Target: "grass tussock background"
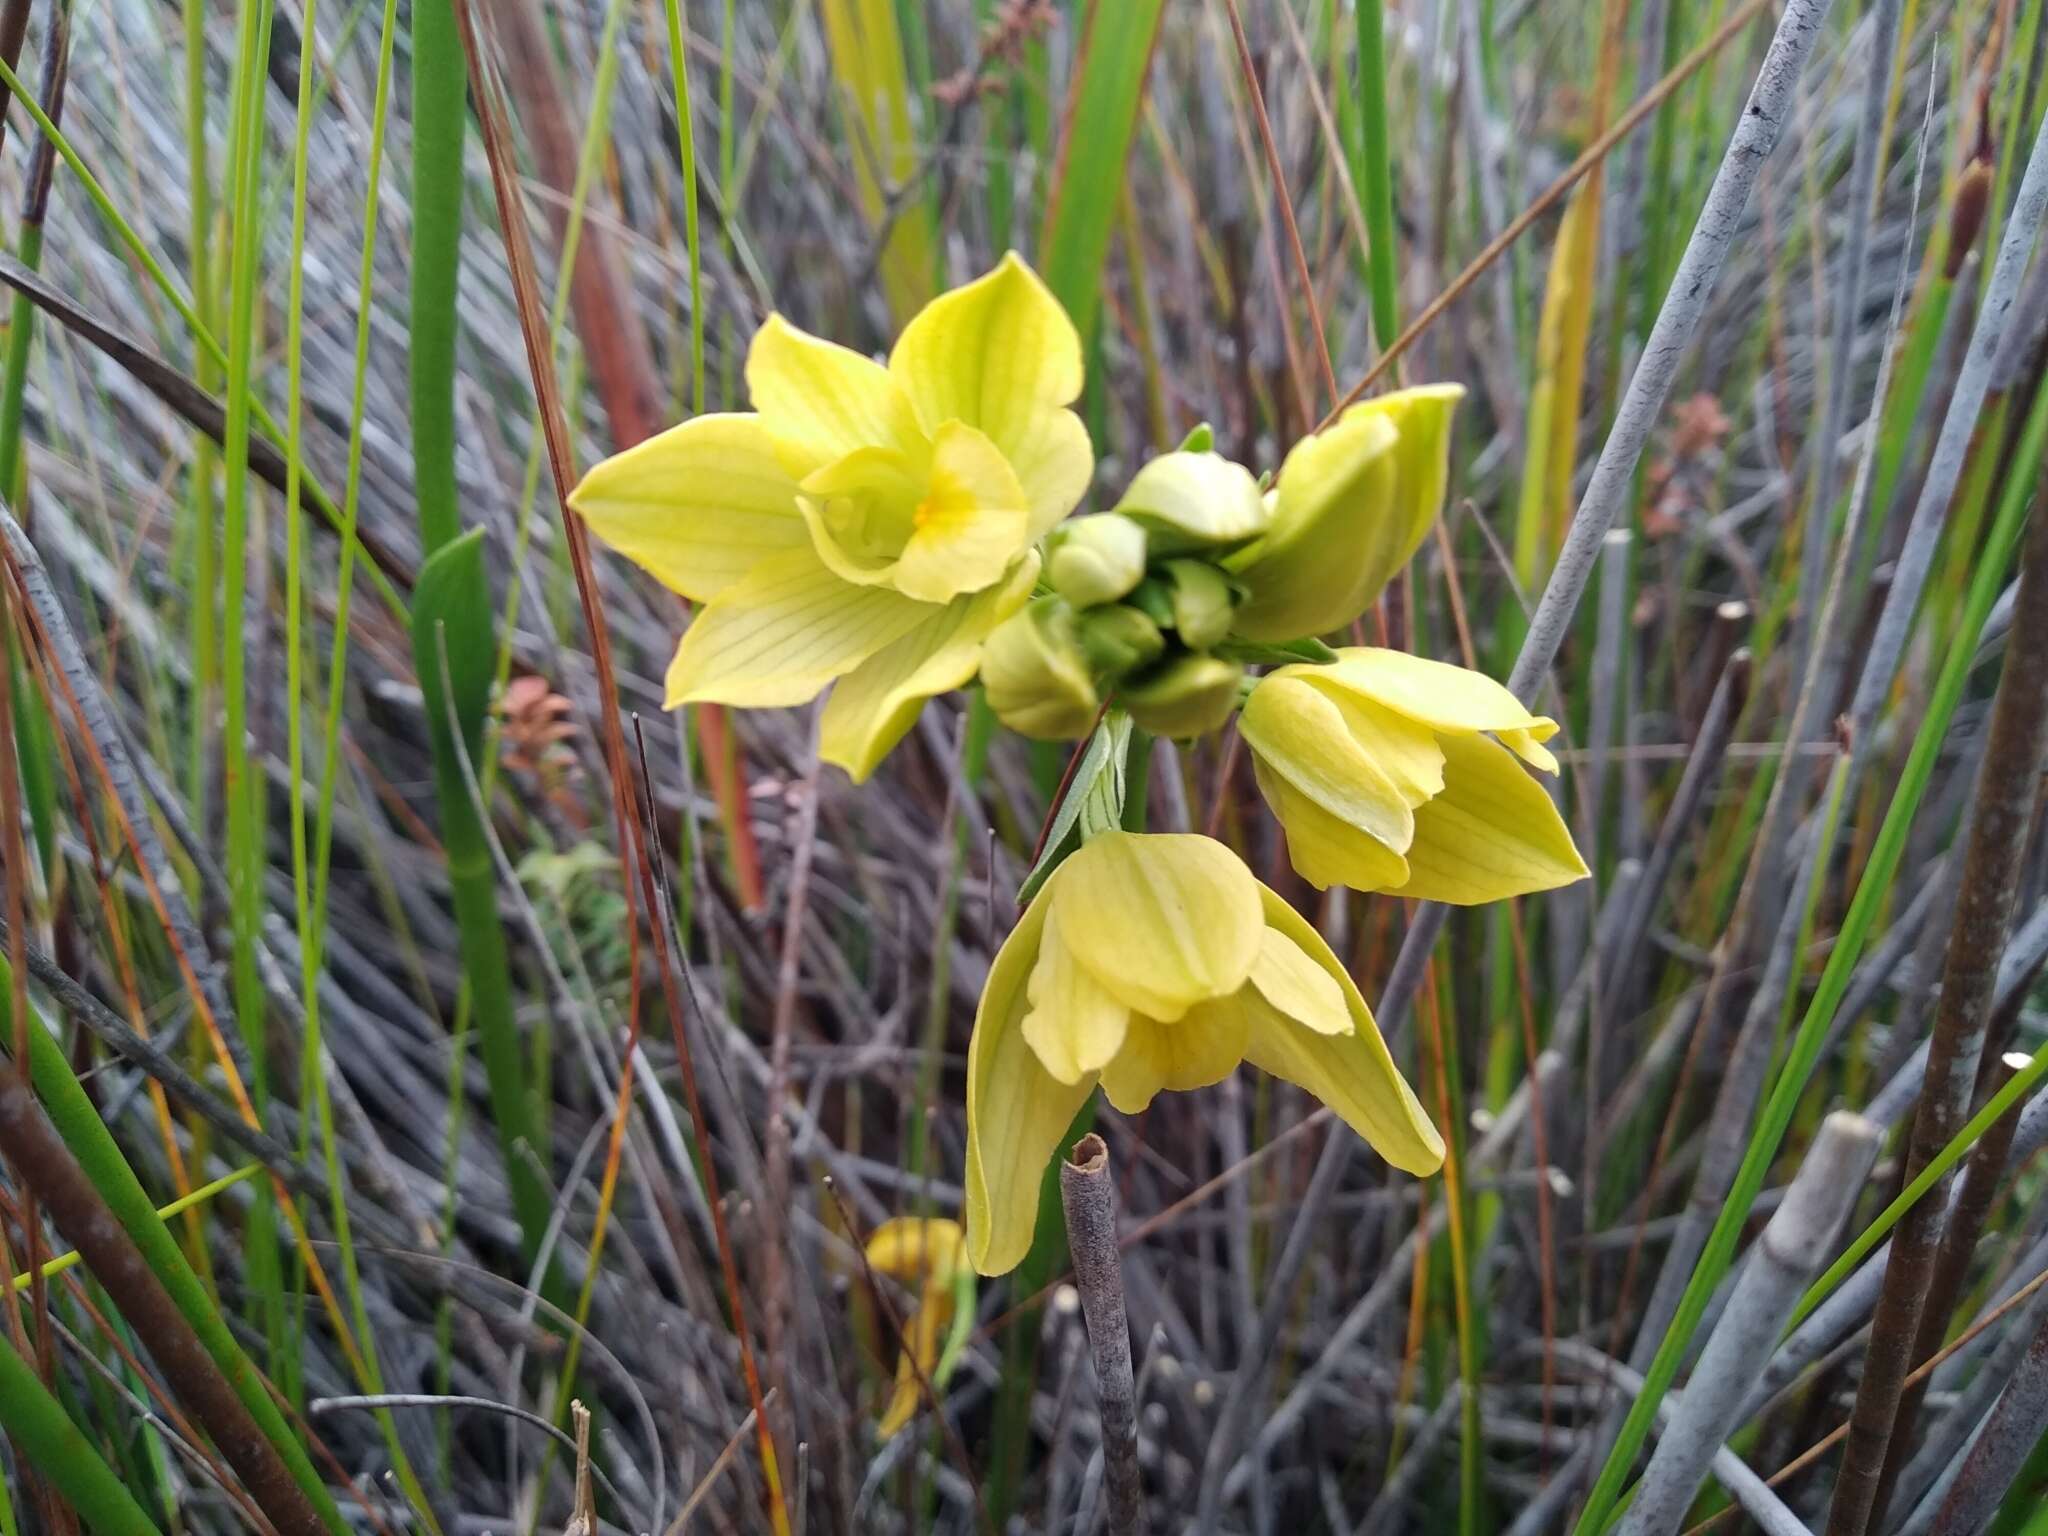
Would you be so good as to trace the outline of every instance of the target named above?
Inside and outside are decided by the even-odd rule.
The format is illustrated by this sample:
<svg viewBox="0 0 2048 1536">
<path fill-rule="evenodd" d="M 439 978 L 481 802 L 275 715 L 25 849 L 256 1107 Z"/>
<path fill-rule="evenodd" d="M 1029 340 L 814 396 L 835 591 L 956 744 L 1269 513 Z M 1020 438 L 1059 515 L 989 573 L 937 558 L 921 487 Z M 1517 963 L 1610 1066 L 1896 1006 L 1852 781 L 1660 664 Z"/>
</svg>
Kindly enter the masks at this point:
<svg viewBox="0 0 2048 1536">
<path fill-rule="evenodd" d="M 1443 522 L 1375 616 L 1391 643 L 1507 677 L 1564 725 L 1561 799 L 1593 880 L 1451 919 L 1300 883 L 1231 734 L 1152 756 L 1132 796 L 1153 829 L 1210 829 L 1313 917 L 1352 969 L 1452 1152 L 1441 1179 L 1393 1177 L 1298 1091 L 1253 1073 L 1095 1122 L 1116 1176 L 1147 1531 L 1538 1532 L 2048 1533 L 2048 1221 L 2035 976 L 2048 952 L 2048 868 L 2036 822 L 2048 682 L 2042 0 L 948 0 L 0 1 L 5 344 L 0 363 L 0 849 L 9 1027 L 0 1084 L 0 1346 L 0 1531 L 1092 1531 L 1110 1516 L 1095 1377 L 1056 1219 L 1020 1271 L 977 1291 L 935 1407 L 878 1443 L 911 1292 L 865 1269 L 861 1240 L 890 1215 L 959 1213 L 966 1035 L 1067 757 L 1005 735 L 971 695 L 939 700 L 868 787 L 816 766 L 810 712 L 662 714 L 660 679 L 686 611 L 565 524 L 559 492 L 587 464 L 694 411 L 745 408 L 744 348 L 768 312 L 871 351 L 936 292 L 1024 251 L 1087 338 L 1097 505 L 1201 421 L 1230 456 L 1269 469 L 1342 398 L 1399 381 L 1466 383 Z"/>
</svg>

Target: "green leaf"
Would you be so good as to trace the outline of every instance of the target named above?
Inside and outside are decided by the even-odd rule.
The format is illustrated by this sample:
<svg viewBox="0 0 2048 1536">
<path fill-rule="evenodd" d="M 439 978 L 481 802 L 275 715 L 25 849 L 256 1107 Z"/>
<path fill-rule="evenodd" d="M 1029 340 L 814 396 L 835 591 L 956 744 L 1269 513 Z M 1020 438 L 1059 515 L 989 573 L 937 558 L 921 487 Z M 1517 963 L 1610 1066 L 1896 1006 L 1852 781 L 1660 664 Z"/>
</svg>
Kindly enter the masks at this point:
<svg viewBox="0 0 2048 1536">
<path fill-rule="evenodd" d="M 1150 62 L 1164 8 L 1164 0 L 1094 0 L 1076 58 L 1080 73 L 1041 244 L 1040 270 L 1085 341 L 1092 335 L 1099 310 L 1102 276 Z"/>
<path fill-rule="evenodd" d="M 96 1536 L 158 1536 L 158 1528 L 81 1431 L 5 1337 L 0 1334 L 0 1424 L 19 1452 L 77 1512 Z"/>
<path fill-rule="evenodd" d="M 1095 731 L 1047 831 L 1041 856 L 1020 886 L 1018 902 L 1027 905 L 1074 844 L 1119 824 L 1125 791 L 1124 766 L 1131 733 L 1131 720 L 1122 711 L 1111 710 Z"/>
</svg>

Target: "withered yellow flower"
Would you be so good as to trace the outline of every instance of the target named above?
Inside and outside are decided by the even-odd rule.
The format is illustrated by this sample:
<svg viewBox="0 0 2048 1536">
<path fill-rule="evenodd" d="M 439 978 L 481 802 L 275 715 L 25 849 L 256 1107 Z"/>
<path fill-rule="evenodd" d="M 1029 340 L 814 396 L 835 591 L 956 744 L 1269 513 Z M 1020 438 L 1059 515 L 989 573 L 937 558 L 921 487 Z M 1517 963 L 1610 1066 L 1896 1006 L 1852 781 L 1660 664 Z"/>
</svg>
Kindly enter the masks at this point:
<svg viewBox="0 0 2048 1536">
<path fill-rule="evenodd" d="M 910 727 L 924 701 L 972 678 L 985 637 L 1028 599 L 1039 570 L 1036 542 L 1077 504 L 1092 475 L 1092 451 L 1082 422 L 1068 407 L 1083 387 L 1081 342 L 1058 300 L 1014 253 L 990 273 L 935 300 L 908 323 L 885 365 L 770 316 L 752 340 L 745 371 L 754 412 L 698 416 L 593 467 L 569 499 L 597 536 L 679 593 L 705 605 L 684 635 L 666 677 L 668 707 L 702 701 L 761 708 L 800 704 L 833 687 L 821 720 L 821 754 L 862 780 Z"/>
<path fill-rule="evenodd" d="M 1394 1064 L 1360 993 L 1319 933 L 1223 845 L 1204 836 L 1110 832 L 1088 841 L 1054 871 L 999 951 L 982 995 L 969 1051 L 965 1214 L 968 1258 L 981 1274 L 1003 1274 L 1020 1262 L 1032 1242 L 1042 1173 L 1073 1117 L 1098 1082 L 1113 1105 L 1127 1114 L 1143 1110 L 1160 1089 L 1189 1090 L 1219 1082 L 1243 1060 L 1307 1089 L 1400 1169 L 1424 1175 L 1440 1166 L 1444 1143 Z"/>
<path fill-rule="evenodd" d="M 1476 672 L 1390 650 L 1350 647 L 1329 664 L 1285 666 L 1258 681 L 1244 707 L 1239 723 L 1263 794 L 1285 830 L 1292 865 L 1309 882 L 1467 905 L 1558 887 L 1583 878 L 1588 872 L 1551 798 L 1521 764 L 1554 774 L 1558 762 L 1543 744 L 1558 730 L 1554 720 L 1530 714 L 1506 688 Z"/>
<path fill-rule="evenodd" d="M 908 1350 L 899 1357 L 892 1395 L 876 1430 L 884 1441 L 899 1432 L 916 1413 L 920 1396 L 919 1374 L 930 1382 L 940 1360 L 943 1341 L 956 1312 L 959 1279 L 965 1263 L 964 1235 L 960 1224 L 944 1218 L 895 1218 L 876 1227 L 865 1247 L 866 1262 L 875 1272 L 917 1287 L 918 1301 L 903 1326 Z"/>
</svg>

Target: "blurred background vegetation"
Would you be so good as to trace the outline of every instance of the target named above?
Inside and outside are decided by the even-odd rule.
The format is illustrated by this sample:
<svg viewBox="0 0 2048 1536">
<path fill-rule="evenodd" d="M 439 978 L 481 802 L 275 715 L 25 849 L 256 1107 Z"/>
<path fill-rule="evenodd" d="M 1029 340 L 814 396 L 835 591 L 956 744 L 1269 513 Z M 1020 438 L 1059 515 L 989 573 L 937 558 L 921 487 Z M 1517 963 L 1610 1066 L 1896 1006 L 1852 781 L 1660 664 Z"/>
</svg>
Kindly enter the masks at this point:
<svg viewBox="0 0 2048 1536">
<path fill-rule="evenodd" d="M 891 1214 L 958 1213 L 967 1028 L 1068 758 L 1004 735 L 971 695 L 942 700 L 861 792 L 816 764 L 808 715 L 659 711 L 683 607 L 565 525 L 560 493 L 582 467 L 696 410 L 744 409 L 743 350 L 767 312 L 872 351 L 928 298 L 1018 248 L 1042 271 L 1087 340 L 1097 505 L 1202 421 L 1226 454 L 1265 469 L 1362 382 L 1465 382 L 1445 518 L 1371 623 L 1390 643 L 1507 676 L 1660 313 L 1690 306 L 1676 373 L 1538 704 L 1564 721 L 1562 799 L 1594 880 L 1457 917 L 1382 1024 L 1453 1150 L 1437 1181 L 1318 1160 L 1330 1121 L 1296 1090 L 1253 1074 L 1096 1123 L 1118 1170 L 1150 1530 L 1535 1532 L 1602 1523 L 1828 1109 L 1860 1110 L 1884 1136 L 1806 1319 L 1751 1381 L 1730 1446 L 1764 1494 L 1717 1468 L 1685 1522 L 1792 1530 L 2048 1532 L 2048 1454 L 2021 1390 L 2048 1373 L 2035 973 L 2048 949 L 2038 751 L 1986 753 L 1996 699 L 2023 726 L 2047 682 L 2016 571 L 2042 496 L 2048 270 L 2022 181 L 2043 115 L 2043 0 L 1839 0 L 1825 15 L 1715 283 L 1674 295 L 1673 279 L 1780 19 L 1759 0 L 222 0 L 0 0 L 4 136 L 0 789 L 9 1065 L 0 1080 L 0 1277 L 17 1276 L 0 1341 L 0 1531 L 885 1531 L 1094 1530 L 1103 1513 L 1095 1397 L 1057 1221 L 1017 1275 L 988 1284 L 934 1411 L 878 1442 L 909 1293 L 863 1269 L 860 1240 Z M 1311 915 L 1378 999 L 1410 918 L 1400 903 L 1303 887 L 1228 732 L 1138 765 L 1134 815 L 1219 834 Z M 1899 1230 L 1931 1255 L 1918 1280 L 1865 1261 L 1900 1190 L 1928 1191 Z M 1829 1508 L 1854 1403 L 1848 1455 L 1883 1488 L 1859 1519 Z M 1989 1470 L 1963 1450 L 1994 1414 L 2017 1451 Z M 1930 1040 L 1957 1105 L 1917 1108 Z M 1935 1024 L 1981 991 L 1967 1053 Z M 571 1400 L 592 1413 L 581 1496 Z"/>
</svg>

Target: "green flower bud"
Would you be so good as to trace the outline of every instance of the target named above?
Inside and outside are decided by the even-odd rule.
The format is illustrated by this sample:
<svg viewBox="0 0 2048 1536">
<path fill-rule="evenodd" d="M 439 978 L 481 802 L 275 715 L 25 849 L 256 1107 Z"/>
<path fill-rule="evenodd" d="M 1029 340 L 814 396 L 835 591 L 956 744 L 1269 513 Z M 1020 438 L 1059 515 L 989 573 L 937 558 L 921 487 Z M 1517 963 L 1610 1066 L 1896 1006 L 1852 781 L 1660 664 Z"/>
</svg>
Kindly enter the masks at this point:
<svg viewBox="0 0 2048 1536">
<path fill-rule="evenodd" d="M 1144 576 L 1147 542 L 1145 532 L 1135 521 L 1112 512 L 1085 516 L 1068 521 L 1051 540 L 1047 574 L 1051 587 L 1078 609 L 1114 602 L 1129 593 Z"/>
<path fill-rule="evenodd" d="M 1191 650 L 1204 651 L 1224 638 L 1231 626 L 1235 598 L 1228 578 L 1215 566 L 1192 558 L 1168 561 L 1165 568 L 1171 584 L 1171 601 L 1175 628 L 1182 642 Z"/>
<path fill-rule="evenodd" d="M 1207 655 L 1182 655 L 1119 687 L 1117 697 L 1138 727 L 1157 735 L 1182 740 L 1217 730 L 1227 721 L 1237 703 L 1242 666 Z"/>
<path fill-rule="evenodd" d="M 1100 606 L 1077 615 L 1076 625 L 1081 649 L 1097 675 L 1116 678 L 1151 664 L 1162 655 L 1166 643 L 1157 624 L 1141 610 L 1125 604 Z"/>
<path fill-rule="evenodd" d="M 1440 512 L 1445 494 L 1451 421 L 1464 390 L 1456 385 L 1433 385 L 1401 391 L 1352 406 L 1328 430 L 1301 439 L 1284 461 L 1271 500 L 1270 524 L 1259 539 L 1226 557 L 1223 563 L 1249 592 L 1235 618 L 1234 633 L 1247 640 L 1275 643 L 1337 631 L 1359 616 L 1414 553 Z"/>
<path fill-rule="evenodd" d="M 1257 482 L 1247 469 L 1213 452 L 1177 451 L 1154 458 L 1139 470 L 1115 509 L 1145 527 L 1154 554 L 1169 554 L 1238 544 L 1261 533 L 1268 519 Z"/>
<path fill-rule="evenodd" d="M 1127 602 L 1138 609 L 1162 629 L 1174 628 L 1175 619 L 1170 584 L 1157 575 L 1148 575 L 1128 596 Z"/>
<path fill-rule="evenodd" d="M 1023 735 L 1042 740 L 1074 740 L 1088 734 L 1101 705 L 1076 636 L 1075 615 L 1063 597 L 1038 597 L 995 629 L 984 644 L 979 673 L 989 706 L 1004 724 Z"/>
</svg>

